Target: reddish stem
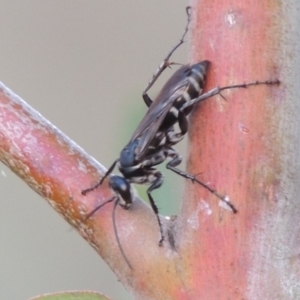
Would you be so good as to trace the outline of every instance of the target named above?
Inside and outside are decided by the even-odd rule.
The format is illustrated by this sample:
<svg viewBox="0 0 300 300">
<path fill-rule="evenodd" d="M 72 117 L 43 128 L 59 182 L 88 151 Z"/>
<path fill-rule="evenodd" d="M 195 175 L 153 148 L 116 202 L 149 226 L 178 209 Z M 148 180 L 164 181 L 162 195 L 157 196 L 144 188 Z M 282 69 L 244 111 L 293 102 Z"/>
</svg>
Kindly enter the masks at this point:
<svg viewBox="0 0 300 300">
<path fill-rule="evenodd" d="M 137 199 L 130 210 L 117 209 L 117 227 L 124 250 L 133 268 L 128 267 L 122 257 L 114 236 L 111 216 L 112 204 L 108 204 L 85 223 L 85 217 L 95 206 L 113 196 L 106 183 L 86 196 L 81 196 L 81 190 L 93 185 L 104 174 L 104 169 L 81 149 L 4 86 L 0 85 L 0 159 L 44 198 L 66 219 L 70 222 L 107 262 L 132 294 L 139 299 L 291 299 L 300 292 L 299 283 L 299 230 L 300 202 L 297 198 L 297 183 L 294 179 L 298 174 L 299 156 L 289 150 L 297 144 L 299 134 L 294 134 L 292 124 L 299 128 L 298 120 L 299 110 L 296 104 L 296 96 L 288 103 L 284 90 L 280 96 L 277 87 L 264 86 L 254 87 L 244 90 L 232 90 L 224 93 L 227 101 L 218 96 L 198 106 L 191 118 L 188 172 L 195 174 L 201 172 L 200 177 L 221 193 L 228 194 L 240 212 L 235 215 L 230 211 L 218 206 L 218 200 L 198 185 L 187 182 L 188 189 L 178 219 L 171 221 L 163 220 L 164 228 L 175 245 L 175 250 L 166 242 L 163 247 L 158 247 L 159 230 L 155 216 L 151 209 Z M 230 1 L 193 1 L 192 62 L 209 59 L 212 65 L 208 78 L 207 88 L 255 80 L 282 79 L 282 72 L 276 65 L 286 46 L 277 38 L 283 34 L 278 29 L 279 2 L 263 1 L 252 2 Z"/>
</svg>

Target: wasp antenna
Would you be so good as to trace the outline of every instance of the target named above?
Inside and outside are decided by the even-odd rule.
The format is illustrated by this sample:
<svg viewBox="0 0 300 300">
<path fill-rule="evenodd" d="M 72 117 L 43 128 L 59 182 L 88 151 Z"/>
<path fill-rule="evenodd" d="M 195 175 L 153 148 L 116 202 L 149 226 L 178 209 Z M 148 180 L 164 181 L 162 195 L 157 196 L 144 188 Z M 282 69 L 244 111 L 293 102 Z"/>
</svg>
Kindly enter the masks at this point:
<svg viewBox="0 0 300 300">
<path fill-rule="evenodd" d="M 118 246 L 123 257 L 125 261 L 129 267 L 129 268 L 133 270 L 133 269 L 123 249 L 118 235 L 116 223 L 116 219 L 115 214 L 117 205 L 119 201 L 119 198 L 115 201 L 112 213 L 112 218 L 114 231 Z"/>
<path fill-rule="evenodd" d="M 85 222 L 100 209 L 105 205 L 108 203 L 112 202 L 113 201 L 118 197 L 114 196 L 112 197 L 103 203 L 99 205 L 95 208 L 89 213 L 87 215 L 84 220 L 84 222 Z"/>
</svg>

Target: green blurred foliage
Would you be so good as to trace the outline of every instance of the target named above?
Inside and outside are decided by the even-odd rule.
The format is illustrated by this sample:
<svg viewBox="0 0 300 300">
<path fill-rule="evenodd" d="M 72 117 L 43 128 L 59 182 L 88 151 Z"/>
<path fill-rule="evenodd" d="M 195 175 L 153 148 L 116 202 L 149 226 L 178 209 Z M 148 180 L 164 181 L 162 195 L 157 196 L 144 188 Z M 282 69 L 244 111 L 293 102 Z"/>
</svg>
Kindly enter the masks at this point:
<svg viewBox="0 0 300 300">
<path fill-rule="evenodd" d="M 79 292 L 65 292 L 43 295 L 30 299 L 33 300 L 108 300 L 110 299 L 101 294 L 95 292 L 91 292 L 83 291 L 82 292 L 78 291 Z"/>
</svg>

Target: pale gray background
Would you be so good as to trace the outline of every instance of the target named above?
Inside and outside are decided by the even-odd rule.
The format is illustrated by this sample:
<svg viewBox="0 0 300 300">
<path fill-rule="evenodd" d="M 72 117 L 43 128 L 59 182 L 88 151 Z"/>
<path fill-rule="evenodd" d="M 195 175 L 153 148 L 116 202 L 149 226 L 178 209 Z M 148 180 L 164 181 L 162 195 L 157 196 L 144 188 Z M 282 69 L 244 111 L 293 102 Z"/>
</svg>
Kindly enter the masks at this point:
<svg viewBox="0 0 300 300">
<path fill-rule="evenodd" d="M 169 0 L 133 1 L 75 0 L 42 0 L 12 1 L 0 1 L 0 80 L 36 109 L 98 160 L 107 167 L 118 155 L 146 110 L 141 97 L 142 90 L 156 68 L 173 45 L 178 41 L 186 22 L 185 8 L 188 2 Z M 67 290 L 87 289 L 100 291 L 115 299 L 130 299 L 127 293 L 114 275 L 90 246 L 44 201 L 0 162 L 0 299 L 24 300 L 39 294 Z M 183 180 L 163 169 L 166 179 L 165 186 L 153 193 L 163 214 L 177 213 Z M 174 61 L 187 63 L 187 43 L 174 56 Z M 161 80 L 151 93 L 152 97 L 163 82 Z M 179 149 L 183 152 L 184 142 Z"/>
</svg>

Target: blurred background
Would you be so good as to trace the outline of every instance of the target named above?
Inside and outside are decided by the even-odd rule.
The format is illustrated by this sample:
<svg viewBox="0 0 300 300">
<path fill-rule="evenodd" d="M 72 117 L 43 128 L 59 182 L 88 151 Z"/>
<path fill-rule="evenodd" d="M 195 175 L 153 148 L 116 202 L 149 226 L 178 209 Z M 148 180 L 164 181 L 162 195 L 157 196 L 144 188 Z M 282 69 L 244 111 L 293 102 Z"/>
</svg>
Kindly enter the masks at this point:
<svg viewBox="0 0 300 300">
<path fill-rule="evenodd" d="M 146 107 L 142 99 L 142 91 L 155 70 L 167 54 L 180 38 L 186 23 L 186 1 L 158 0 L 146 1 L 52 0 L 2 1 L 0 15 L 0 80 L 16 93 L 105 166 L 109 167 L 125 145 L 146 111 Z M 41 197 L 36 194 L 4 165 L 0 162 L 0 299 L 24 300 L 39 294 L 70 290 L 93 290 L 101 292 L 114 299 L 132 299 L 117 278 L 96 253 Z M 184 180 L 162 167 L 165 178 L 165 185 L 153 193 L 161 212 L 166 215 L 177 214 Z M 186 42 L 174 55 L 172 61 L 183 63 L 188 61 L 188 46 Z M 167 70 L 159 82 L 148 93 L 154 98 L 164 82 L 174 71 Z M 184 155 L 186 141 L 175 147 Z M 140 195 L 145 199 L 145 188 L 138 188 Z M 185 169 L 184 161 L 180 168 Z"/>
</svg>

